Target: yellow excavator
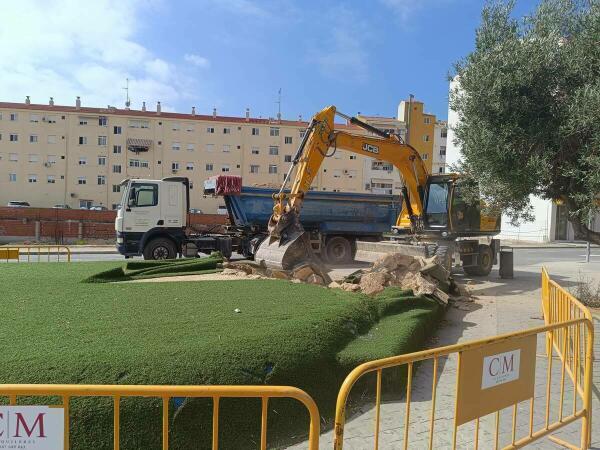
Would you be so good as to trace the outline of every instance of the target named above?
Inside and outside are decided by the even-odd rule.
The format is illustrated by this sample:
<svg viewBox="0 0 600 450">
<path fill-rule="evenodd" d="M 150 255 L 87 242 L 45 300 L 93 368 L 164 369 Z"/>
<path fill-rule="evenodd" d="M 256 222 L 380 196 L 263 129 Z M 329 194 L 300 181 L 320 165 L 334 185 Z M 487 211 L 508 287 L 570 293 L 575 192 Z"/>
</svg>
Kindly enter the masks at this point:
<svg viewBox="0 0 600 450">
<path fill-rule="evenodd" d="M 310 238 L 301 225 L 300 214 L 305 195 L 309 192 L 313 181 L 325 158 L 331 156 L 340 149 L 391 163 L 399 171 L 402 181 L 402 210 L 392 231 L 394 239 L 386 244 L 386 252 L 391 251 L 428 256 L 437 255 L 448 268 L 451 263 L 453 252 L 458 252 L 465 272 L 474 275 L 487 275 L 495 263 L 500 244 L 499 240 L 490 238 L 500 232 L 500 215 L 489 216 L 481 213 L 481 201 L 466 201 L 460 176 L 456 174 L 430 175 L 417 150 L 403 141 L 401 137 L 376 128 L 360 120 L 337 111 L 334 106 L 329 106 L 315 115 L 311 121 L 279 191 L 273 195 L 275 204 L 268 225 L 268 235 L 255 254 L 255 260 L 271 268 L 289 270 L 302 263 L 315 260 Z M 334 121 L 336 114 L 348 122 L 369 132 L 374 136 L 353 134 L 336 128 Z M 286 193 L 286 187 L 296 169 L 290 191 Z"/>
</svg>

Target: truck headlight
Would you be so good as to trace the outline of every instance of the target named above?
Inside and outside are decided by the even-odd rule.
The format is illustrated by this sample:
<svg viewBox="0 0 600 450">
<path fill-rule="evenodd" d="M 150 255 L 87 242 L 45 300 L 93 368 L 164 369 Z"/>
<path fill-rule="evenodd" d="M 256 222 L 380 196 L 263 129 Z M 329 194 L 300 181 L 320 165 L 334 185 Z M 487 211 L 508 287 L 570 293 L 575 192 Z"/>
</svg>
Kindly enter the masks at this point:
<svg viewBox="0 0 600 450">
<path fill-rule="evenodd" d="M 123 244 L 124 242 L 124 238 L 122 237 L 117 237 L 116 242 L 119 244 Z"/>
</svg>

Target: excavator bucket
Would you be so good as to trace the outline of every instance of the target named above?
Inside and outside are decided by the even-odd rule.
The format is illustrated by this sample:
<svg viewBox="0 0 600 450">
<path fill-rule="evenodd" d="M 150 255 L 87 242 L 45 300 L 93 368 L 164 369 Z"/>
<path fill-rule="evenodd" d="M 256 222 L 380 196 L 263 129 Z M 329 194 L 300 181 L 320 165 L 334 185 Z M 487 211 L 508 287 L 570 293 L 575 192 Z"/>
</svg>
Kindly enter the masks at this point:
<svg viewBox="0 0 600 450">
<path fill-rule="evenodd" d="M 260 264 L 264 264 L 268 269 L 289 270 L 302 263 L 312 262 L 314 258 L 308 233 L 302 229 L 296 229 L 288 231 L 278 238 L 270 236 L 265 239 L 259 247 L 255 255 L 255 261 Z"/>
</svg>

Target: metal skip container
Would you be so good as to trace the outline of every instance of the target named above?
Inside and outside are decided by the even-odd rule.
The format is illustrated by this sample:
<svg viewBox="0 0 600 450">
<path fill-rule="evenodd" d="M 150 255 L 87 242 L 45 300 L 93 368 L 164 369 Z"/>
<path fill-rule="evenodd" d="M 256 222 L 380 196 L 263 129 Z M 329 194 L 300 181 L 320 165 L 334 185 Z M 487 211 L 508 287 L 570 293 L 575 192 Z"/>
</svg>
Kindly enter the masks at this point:
<svg viewBox="0 0 600 450">
<path fill-rule="evenodd" d="M 499 254 L 499 272 L 500 278 L 505 279 L 512 279 L 514 276 L 513 270 L 514 260 L 514 252 L 512 248 L 508 247 L 501 247 Z"/>
</svg>

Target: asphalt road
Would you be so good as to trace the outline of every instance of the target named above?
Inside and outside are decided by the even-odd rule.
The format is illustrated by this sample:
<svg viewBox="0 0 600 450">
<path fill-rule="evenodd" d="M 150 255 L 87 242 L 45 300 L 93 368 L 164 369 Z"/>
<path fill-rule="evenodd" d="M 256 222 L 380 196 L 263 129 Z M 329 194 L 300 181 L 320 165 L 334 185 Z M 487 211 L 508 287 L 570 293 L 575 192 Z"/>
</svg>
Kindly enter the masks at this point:
<svg viewBox="0 0 600 450">
<path fill-rule="evenodd" d="M 540 264 L 548 262 L 557 262 L 561 261 L 570 262 L 585 263 L 586 248 L 547 248 L 542 247 L 538 248 L 514 248 L 514 266 L 524 266 Z M 124 260 L 124 257 L 115 253 L 109 254 L 73 254 L 73 261 L 101 261 Z M 600 248 L 591 248 L 591 261 L 595 263 L 600 263 Z"/>
</svg>

